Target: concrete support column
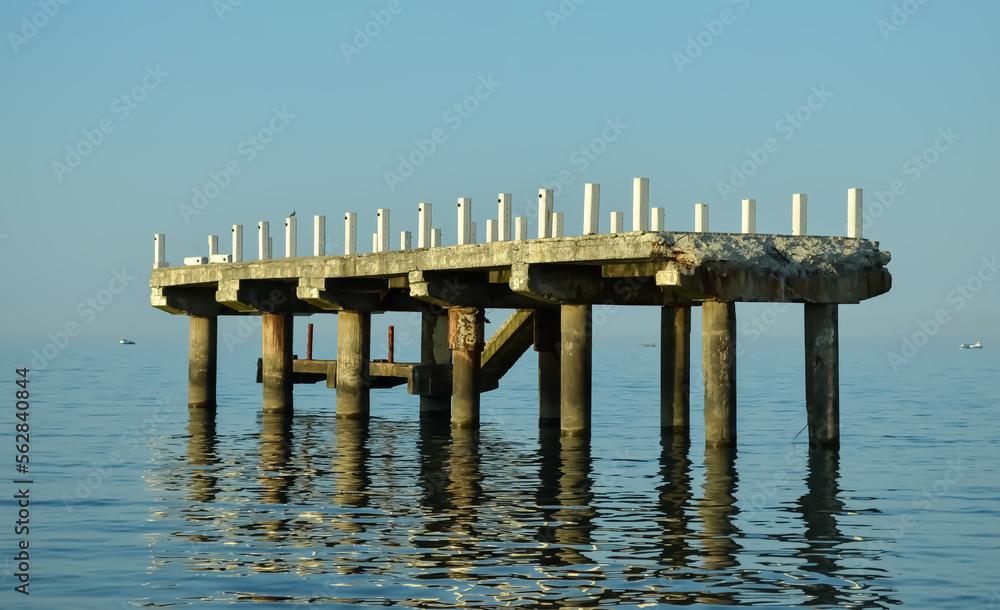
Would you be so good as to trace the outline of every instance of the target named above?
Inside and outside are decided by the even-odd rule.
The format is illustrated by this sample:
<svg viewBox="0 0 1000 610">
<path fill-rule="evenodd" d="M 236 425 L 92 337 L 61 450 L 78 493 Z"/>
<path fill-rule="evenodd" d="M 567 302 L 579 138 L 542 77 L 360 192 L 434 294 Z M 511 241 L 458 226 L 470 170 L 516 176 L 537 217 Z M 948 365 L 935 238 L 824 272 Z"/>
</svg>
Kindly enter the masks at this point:
<svg viewBox="0 0 1000 610">
<path fill-rule="evenodd" d="M 660 365 L 660 397 L 661 429 L 664 434 L 688 435 L 690 430 L 690 354 L 691 306 L 676 307 L 665 306 L 661 308 Z"/>
<path fill-rule="evenodd" d="M 736 423 L 736 353 L 737 345 L 735 303 L 706 301 L 702 305 L 703 335 L 703 368 L 705 380 L 704 412 L 707 447 L 735 447 L 737 434 Z"/>
<path fill-rule="evenodd" d="M 215 316 L 207 317 L 191 315 L 190 320 L 189 343 L 189 407 L 216 407 L 217 360 L 217 324 L 219 319 Z"/>
<path fill-rule="evenodd" d="M 336 389 L 337 393 L 337 418 L 367 419 L 370 411 L 370 390 L 369 369 L 370 347 L 370 330 L 371 314 L 366 312 L 350 311 L 339 311 L 338 316 L 337 369 Z"/>
<path fill-rule="evenodd" d="M 534 315 L 534 350 L 538 353 L 539 427 L 558 426 L 560 421 L 560 387 L 561 383 L 560 344 L 560 312 L 548 307 L 547 309 L 536 309 Z"/>
<path fill-rule="evenodd" d="M 262 331 L 263 345 L 262 362 L 263 410 L 267 412 L 291 410 L 293 405 L 292 359 L 293 318 L 291 313 L 262 313 Z"/>
<path fill-rule="evenodd" d="M 584 436 L 590 433 L 591 421 L 592 354 L 592 305 L 561 305 L 561 428 L 563 436 Z"/>
<path fill-rule="evenodd" d="M 453 391 L 452 428 L 470 428 L 478 426 L 480 413 L 481 355 L 484 344 L 484 311 L 478 308 L 451 308 L 449 312 L 449 345 L 453 352 L 453 367 L 452 371 Z"/>
<path fill-rule="evenodd" d="M 806 400 L 810 447 L 815 448 L 839 448 L 839 349 L 838 304 L 816 304 L 806 303 L 804 307 Z"/>
<path fill-rule="evenodd" d="M 448 318 L 446 314 L 426 312 L 422 314 L 421 331 L 421 364 L 430 365 L 451 364 L 448 336 Z M 421 395 L 419 400 L 420 408 L 420 419 L 448 418 L 451 412 L 451 396 L 427 396 Z"/>
</svg>

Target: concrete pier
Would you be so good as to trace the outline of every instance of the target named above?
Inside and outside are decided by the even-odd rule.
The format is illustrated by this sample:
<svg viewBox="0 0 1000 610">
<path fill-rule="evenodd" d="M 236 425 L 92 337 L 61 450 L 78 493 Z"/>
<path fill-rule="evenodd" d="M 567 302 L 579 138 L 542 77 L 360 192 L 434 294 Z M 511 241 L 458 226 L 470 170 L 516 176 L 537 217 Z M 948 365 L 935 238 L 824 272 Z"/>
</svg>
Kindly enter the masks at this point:
<svg viewBox="0 0 1000 610">
<path fill-rule="evenodd" d="M 453 352 L 452 378 L 453 382 L 452 397 L 452 427 L 457 428 L 478 427 L 480 411 L 481 360 L 483 346 L 484 326 L 484 311 L 478 308 L 454 308 L 449 311 L 449 345 Z"/>
<path fill-rule="evenodd" d="M 203 408 L 216 406 L 217 361 L 217 330 L 218 318 L 214 316 L 199 316 L 191 315 L 189 325 L 189 392 L 188 403 L 189 407 Z"/>
<path fill-rule="evenodd" d="M 561 355 L 560 357 L 561 333 L 560 311 L 554 308 L 536 309 L 533 322 L 534 326 L 534 349 L 538 355 L 538 381 L 539 427 L 558 426 L 560 421 Z"/>
<path fill-rule="evenodd" d="M 736 423 L 736 351 L 737 345 L 735 303 L 706 301 L 702 305 L 703 339 L 703 367 L 705 382 L 704 413 L 706 441 L 706 447 L 735 447 L 737 434 Z"/>
<path fill-rule="evenodd" d="M 838 306 L 834 304 L 815 304 L 805 303 L 804 309 L 805 385 L 809 440 L 811 448 L 839 448 L 839 349 Z"/>
<path fill-rule="evenodd" d="M 661 428 L 664 434 L 687 435 L 690 429 L 690 355 L 691 307 L 663 306 L 661 310 L 661 322 L 660 345 L 661 354 L 660 369 L 660 414 Z"/>
<path fill-rule="evenodd" d="M 448 333 L 448 317 L 446 313 L 424 312 L 421 317 L 421 365 L 451 365 L 451 352 L 449 348 Z M 451 397 L 447 395 L 431 395 L 421 394 L 419 400 L 420 419 L 444 419 L 449 417 L 451 413 Z"/>
<path fill-rule="evenodd" d="M 564 436 L 581 436 L 589 434 L 591 425 L 592 353 L 592 305 L 561 305 L 561 378 L 560 399 L 561 431 Z"/>
<path fill-rule="evenodd" d="M 370 342 L 370 329 L 371 313 L 345 310 L 338 313 L 337 365 L 336 373 L 337 418 L 367 419 L 370 411 L 370 387 L 369 374 Z"/>
<path fill-rule="evenodd" d="M 262 327 L 263 349 L 262 358 L 263 410 L 267 412 L 291 410 L 293 405 L 292 354 L 293 318 L 292 313 L 262 313 Z"/>
</svg>

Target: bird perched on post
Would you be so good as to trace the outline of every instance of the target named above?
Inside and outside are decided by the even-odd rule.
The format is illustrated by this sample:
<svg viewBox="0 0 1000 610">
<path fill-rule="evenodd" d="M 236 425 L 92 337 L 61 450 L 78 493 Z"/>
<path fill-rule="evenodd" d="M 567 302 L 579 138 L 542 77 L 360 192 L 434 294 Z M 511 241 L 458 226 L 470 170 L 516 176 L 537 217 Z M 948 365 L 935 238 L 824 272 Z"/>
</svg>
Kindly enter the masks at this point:
<svg viewBox="0 0 1000 610">
<path fill-rule="evenodd" d="M 288 217 L 290 218 L 295 216 L 295 210 L 293 210 L 289 215 Z"/>
</svg>

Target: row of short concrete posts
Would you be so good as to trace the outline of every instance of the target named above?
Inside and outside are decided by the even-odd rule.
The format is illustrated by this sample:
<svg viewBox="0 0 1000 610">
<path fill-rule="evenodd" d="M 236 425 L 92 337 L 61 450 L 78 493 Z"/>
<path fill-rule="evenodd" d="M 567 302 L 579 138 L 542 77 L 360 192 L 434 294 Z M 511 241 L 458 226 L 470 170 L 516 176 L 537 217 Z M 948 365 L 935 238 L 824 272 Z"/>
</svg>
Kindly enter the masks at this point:
<svg viewBox="0 0 1000 610">
<path fill-rule="evenodd" d="M 588 435 L 591 425 L 592 358 L 592 305 L 566 305 L 536 310 L 534 347 L 538 355 L 539 426 L 559 426 L 564 436 Z M 477 427 L 480 416 L 481 364 L 485 322 L 482 308 L 457 308 L 423 315 L 421 337 L 421 364 L 452 365 L 452 395 L 420 395 L 420 418 L 444 418 L 450 414 L 453 428 Z M 834 304 L 805 304 L 804 328 L 806 405 L 810 444 L 820 447 L 839 446 L 839 373 L 838 306 Z M 735 302 L 702 302 L 705 444 L 716 447 L 736 446 L 736 313 Z M 691 306 L 666 306 L 661 309 L 661 425 L 665 434 L 686 435 L 690 433 L 690 358 Z M 368 377 L 371 313 L 341 310 L 338 314 L 336 385 L 338 418 L 367 419 L 370 411 L 370 383 Z M 284 411 L 292 409 L 292 344 L 293 316 L 289 313 L 263 313 L 262 318 L 262 357 L 263 411 Z M 189 369 L 189 406 L 214 408 L 216 401 L 217 317 L 194 316 L 190 316 Z"/>
</svg>

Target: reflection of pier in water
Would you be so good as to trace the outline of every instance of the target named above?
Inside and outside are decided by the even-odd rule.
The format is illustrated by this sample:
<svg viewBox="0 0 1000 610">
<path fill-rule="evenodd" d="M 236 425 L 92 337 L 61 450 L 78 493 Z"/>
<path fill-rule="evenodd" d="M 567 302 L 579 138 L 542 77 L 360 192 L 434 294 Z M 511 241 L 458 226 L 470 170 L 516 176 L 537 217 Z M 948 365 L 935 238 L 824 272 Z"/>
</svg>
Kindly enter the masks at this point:
<svg viewBox="0 0 1000 610">
<path fill-rule="evenodd" d="M 299 414 L 294 420 L 278 415 L 263 418 L 259 441 L 219 438 L 209 410 L 192 409 L 183 448 L 147 476 L 150 484 L 176 495 L 176 508 L 162 512 L 160 519 L 180 518 L 182 525 L 173 536 L 192 543 L 185 569 L 242 573 L 289 572 L 321 580 L 303 589 L 301 600 L 335 600 L 328 574 L 380 582 L 424 582 L 449 599 L 446 589 L 460 584 L 464 592 L 454 603 L 497 605 L 527 600 L 572 607 L 596 603 L 744 603 L 763 591 L 794 605 L 858 603 L 860 607 L 894 603 L 875 575 L 850 572 L 851 538 L 840 531 L 849 512 L 841 495 L 837 452 L 810 452 L 804 493 L 793 503 L 774 510 L 790 511 L 804 526 L 801 532 L 739 532 L 741 497 L 735 450 L 705 449 L 703 479 L 697 484 L 688 440 L 682 437 L 663 437 L 657 481 L 647 486 L 648 503 L 619 501 L 594 483 L 602 476 L 587 439 L 560 436 L 558 430 L 540 434 L 537 446 L 499 447 L 505 439 L 427 422 L 418 428 Z M 154 568 L 170 562 L 171 557 L 154 558 Z M 370 433 L 369 425 L 383 425 L 378 434 Z M 773 553 L 760 547 L 771 540 Z M 163 467 L 176 460 L 182 467 Z"/>
</svg>

